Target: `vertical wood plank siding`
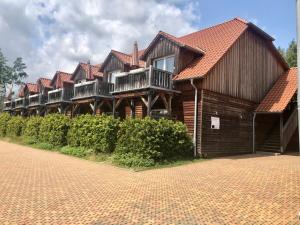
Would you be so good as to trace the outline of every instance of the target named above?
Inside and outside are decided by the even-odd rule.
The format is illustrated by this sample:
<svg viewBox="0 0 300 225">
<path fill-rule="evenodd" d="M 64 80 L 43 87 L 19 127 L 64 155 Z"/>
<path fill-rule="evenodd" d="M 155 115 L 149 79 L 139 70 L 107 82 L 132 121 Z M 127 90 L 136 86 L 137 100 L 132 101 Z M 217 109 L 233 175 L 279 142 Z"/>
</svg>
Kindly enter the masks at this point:
<svg viewBox="0 0 300 225">
<path fill-rule="evenodd" d="M 237 41 L 214 68 L 208 73 L 203 83 L 203 88 L 209 90 L 231 96 L 256 102 L 260 102 L 280 75 L 284 73 L 284 67 L 279 62 L 272 49 L 270 49 L 269 44 L 263 39 L 250 31 L 246 31 Z"/>
<path fill-rule="evenodd" d="M 86 73 L 81 67 L 76 73 L 74 77 L 74 81 L 75 83 L 79 80 L 87 79 L 86 78 Z"/>
<path fill-rule="evenodd" d="M 125 70 L 125 66 L 123 62 L 118 59 L 118 58 L 113 55 L 111 55 L 109 60 L 106 65 L 104 69 L 103 68 L 104 74 L 104 80 L 107 81 L 107 76 L 109 72 L 116 70 L 121 70 L 119 71 L 124 72 Z"/>
<path fill-rule="evenodd" d="M 200 121 L 202 128 L 202 143 L 201 147 L 202 154 L 210 156 L 227 155 L 246 153 L 252 153 L 252 112 L 256 105 L 256 104 L 252 102 L 234 98 L 204 90 L 203 95 L 202 122 Z M 220 117 L 220 129 L 211 129 L 211 117 Z M 198 151 L 200 148 L 198 145 Z"/>
</svg>

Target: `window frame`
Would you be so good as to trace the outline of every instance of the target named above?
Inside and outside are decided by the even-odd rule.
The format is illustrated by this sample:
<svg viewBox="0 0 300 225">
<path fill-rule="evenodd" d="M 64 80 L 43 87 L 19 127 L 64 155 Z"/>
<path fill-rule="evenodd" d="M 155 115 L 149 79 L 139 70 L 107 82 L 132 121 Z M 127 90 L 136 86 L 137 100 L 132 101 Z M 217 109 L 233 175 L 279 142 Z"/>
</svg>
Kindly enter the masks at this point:
<svg viewBox="0 0 300 225">
<path fill-rule="evenodd" d="M 174 54 L 170 55 L 169 55 L 153 59 L 153 63 L 152 64 L 155 68 L 160 69 L 155 66 L 156 61 L 163 60 L 163 69 L 161 69 L 169 72 L 171 71 L 166 70 L 167 63 L 166 63 L 168 58 L 174 58 L 174 67 L 172 73 L 174 73 L 175 69 L 175 55 Z"/>
</svg>

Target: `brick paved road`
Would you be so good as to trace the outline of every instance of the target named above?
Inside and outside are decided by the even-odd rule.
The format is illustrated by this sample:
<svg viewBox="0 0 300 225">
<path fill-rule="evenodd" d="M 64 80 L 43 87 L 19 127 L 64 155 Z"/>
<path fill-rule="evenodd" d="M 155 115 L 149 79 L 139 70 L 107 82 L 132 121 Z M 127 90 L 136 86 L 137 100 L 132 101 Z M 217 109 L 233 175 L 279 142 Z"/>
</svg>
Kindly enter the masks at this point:
<svg viewBox="0 0 300 225">
<path fill-rule="evenodd" d="M 218 159 L 172 168 L 167 168 L 141 172 L 134 172 L 104 164 L 91 162 L 74 158 L 56 153 L 33 149 L 26 147 L 0 142 L 0 224 L 273 224 L 300 224 L 297 216 L 300 211 L 300 156 L 270 156 L 260 157 L 249 156 Z"/>
</svg>

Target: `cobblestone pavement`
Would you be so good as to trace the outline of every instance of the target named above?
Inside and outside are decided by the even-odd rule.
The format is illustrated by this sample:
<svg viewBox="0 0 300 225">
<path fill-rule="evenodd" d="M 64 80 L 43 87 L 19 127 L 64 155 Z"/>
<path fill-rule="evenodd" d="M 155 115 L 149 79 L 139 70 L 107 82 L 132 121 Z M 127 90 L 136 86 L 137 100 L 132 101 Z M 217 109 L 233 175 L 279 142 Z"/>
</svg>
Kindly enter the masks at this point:
<svg viewBox="0 0 300 225">
<path fill-rule="evenodd" d="M 4 142 L 0 142 L 0 224 L 127 224 L 273 224 L 300 224 L 298 217 L 300 210 L 300 157 L 288 155 L 282 156 L 267 156 L 251 155 L 210 160 L 177 167 L 135 172 L 125 169 L 118 168 L 104 163 L 97 163 L 79 159 L 52 152 L 43 151 Z"/>
</svg>

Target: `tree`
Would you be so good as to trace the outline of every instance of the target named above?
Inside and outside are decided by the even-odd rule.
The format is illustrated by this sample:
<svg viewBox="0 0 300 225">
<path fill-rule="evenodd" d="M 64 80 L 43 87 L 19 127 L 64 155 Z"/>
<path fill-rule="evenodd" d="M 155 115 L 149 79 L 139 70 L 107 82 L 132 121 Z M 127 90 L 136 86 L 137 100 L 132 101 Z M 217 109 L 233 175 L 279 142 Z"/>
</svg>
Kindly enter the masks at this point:
<svg viewBox="0 0 300 225">
<path fill-rule="evenodd" d="M 296 67 L 297 65 L 297 44 L 295 40 L 292 40 L 289 45 L 289 47 L 285 50 L 284 48 L 278 47 L 278 49 L 277 49 L 286 61 L 288 63 L 289 67 Z"/>
<path fill-rule="evenodd" d="M 288 49 L 286 51 L 286 60 L 287 62 L 290 67 L 296 67 L 297 65 L 297 44 L 295 40 L 292 40 L 290 44 L 289 45 Z"/>
<path fill-rule="evenodd" d="M 25 73 L 26 66 L 21 57 L 19 57 L 14 61 L 12 66 L 7 65 L 7 61 L 0 48 L 0 109 L 2 109 L 3 102 L 6 95 L 7 86 L 10 85 L 11 90 L 12 90 L 14 85 L 19 85 L 23 82 L 21 81 L 28 76 L 26 72 Z"/>
</svg>

